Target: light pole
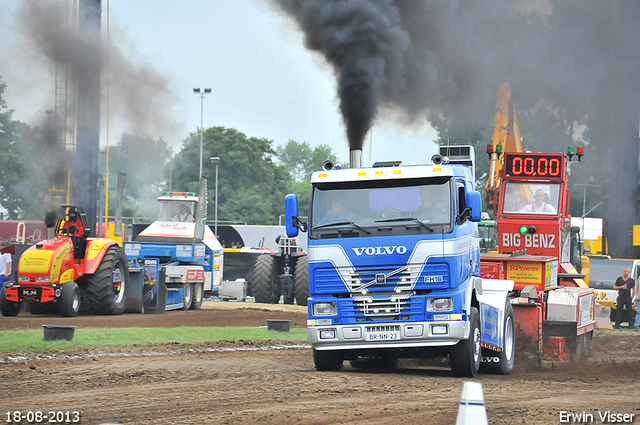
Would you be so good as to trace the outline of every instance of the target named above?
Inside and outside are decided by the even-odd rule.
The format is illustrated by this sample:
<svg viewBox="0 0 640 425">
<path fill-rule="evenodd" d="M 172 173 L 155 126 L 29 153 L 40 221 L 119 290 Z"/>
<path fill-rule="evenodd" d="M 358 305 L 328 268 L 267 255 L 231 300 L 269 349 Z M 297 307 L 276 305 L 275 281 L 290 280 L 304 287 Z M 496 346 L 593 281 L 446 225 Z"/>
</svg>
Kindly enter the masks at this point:
<svg viewBox="0 0 640 425">
<path fill-rule="evenodd" d="M 210 88 L 204 88 L 202 92 L 200 88 L 194 88 L 193 90 L 194 94 L 201 96 L 201 115 L 200 138 L 200 146 L 199 165 L 199 169 L 198 182 L 202 174 L 202 170 L 203 162 L 202 164 L 203 146 L 203 103 L 204 95 L 211 93 L 212 89 Z"/>
<path fill-rule="evenodd" d="M 220 157 L 210 157 L 210 162 L 215 165 L 215 205 L 214 228 L 214 233 L 217 238 L 218 235 L 217 231 L 218 217 L 218 168 L 220 161 Z"/>
</svg>

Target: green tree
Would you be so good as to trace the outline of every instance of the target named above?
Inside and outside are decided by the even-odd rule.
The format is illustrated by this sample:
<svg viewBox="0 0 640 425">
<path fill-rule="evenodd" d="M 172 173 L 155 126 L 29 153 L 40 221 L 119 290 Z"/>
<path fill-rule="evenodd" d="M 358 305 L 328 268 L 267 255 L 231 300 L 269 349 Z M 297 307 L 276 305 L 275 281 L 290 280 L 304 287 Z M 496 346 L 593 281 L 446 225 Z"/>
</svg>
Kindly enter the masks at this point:
<svg viewBox="0 0 640 425">
<path fill-rule="evenodd" d="M 292 181 L 289 192 L 297 195 L 299 208 L 299 216 L 308 216 L 309 201 L 310 195 L 310 181 Z"/>
<path fill-rule="evenodd" d="M 323 144 L 319 145 L 312 149 L 307 141 L 300 143 L 290 139 L 286 145 L 277 147 L 276 152 L 278 160 L 289 172 L 294 180 L 299 181 L 309 181 L 313 172 L 321 170 L 322 165 L 325 160 L 330 159 L 335 162 L 339 161 L 329 145 Z"/>
<path fill-rule="evenodd" d="M 0 78 L 0 203 L 8 212 L 8 219 L 33 219 L 42 220 L 47 209 L 45 201 L 50 177 L 49 172 L 52 160 L 55 156 L 47 144 L 48 134 L 39 127 L 32 129 L 25 124 L 12 119 L 13 110 L 8 108 L 3 96 L 6 85 Z"/>
<path fill-rule="evenodd" d="M 203 174 L 209 175 L 208 192 L 209 198 L 208 219 L 213 221 L 215 194 L 214 186 L 215 166 L 209 163 L 209 157 L 219 157 L 218 184 L 219 188 L 218 203 L 218 221 L 246 222 L 250 224 L 278 224 L 279 216 L 284 213 L 284 199 L 292 178 L 285 167 L 274 162 L 275 152 L 272 141 L 265 138 L 248 137 L 237 129 L 221 127 L 213 127 L 205 130 L 203 138 Z M 172 186 L 174 190 L 198 192 L 199 153 L 200 139 L 198 134 L 194 133 L 184 140 L 180 151 L 173 160 L 173 179 Z"/>
</svg>

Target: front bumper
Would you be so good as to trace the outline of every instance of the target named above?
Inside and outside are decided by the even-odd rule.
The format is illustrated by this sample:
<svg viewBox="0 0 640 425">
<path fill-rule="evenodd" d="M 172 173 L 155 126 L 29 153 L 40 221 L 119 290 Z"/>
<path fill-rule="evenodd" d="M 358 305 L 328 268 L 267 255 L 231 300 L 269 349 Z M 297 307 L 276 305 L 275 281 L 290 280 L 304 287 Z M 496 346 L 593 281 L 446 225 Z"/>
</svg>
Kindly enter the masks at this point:
<svg viewBox="0 0 640 425">
<path fill-rule="evenodd" d="M 333 325 L 309 326 L 308 331 L 309 339 L 314 349 L 319 350 L 339 350 L 385 348 L 412 348 L 449 346 L 457 344 L 461 340 L 469 339 L 469 323 L 465 321 L 427 321 L 421 322 L 396 323 L 392 322 L 370 322 L 360 325 Z M 334 338 L 321 338 L 321 333 L 326 336 L 333 329 Z M 386 336 L 392 336 L 397 339 L 371 339 L 377 337 Z M 437 329 L 441 330 L 446 327 L 446 333 L 435 333 Z"/>
<path fill-rule="evenodd" d="M 25 285 L 16 284 L 6 287 L 6 300 L 14 302 L 26 302 L 43 303 L 53 301 L 60 295 L 61 287 L 50 285 Z"/>
</svg>

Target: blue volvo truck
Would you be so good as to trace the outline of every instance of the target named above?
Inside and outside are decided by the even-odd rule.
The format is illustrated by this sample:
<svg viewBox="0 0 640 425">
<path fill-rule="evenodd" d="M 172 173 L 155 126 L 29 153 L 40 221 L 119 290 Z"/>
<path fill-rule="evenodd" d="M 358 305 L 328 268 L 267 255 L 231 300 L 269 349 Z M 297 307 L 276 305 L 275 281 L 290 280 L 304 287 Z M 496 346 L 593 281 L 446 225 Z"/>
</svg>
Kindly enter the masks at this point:
<svg viewBox="0 0 640 425">
<path fill-rule="evenodd" d="M 287 195 L 285 202 L 287 235 L 295 238 L 300 230 L 307 232 L 309 267 L 308 328 L 315 366 L 320 371 L 339 370 L 347 359 L 353 367 L 395 367 L 399 358 L 448 358 L 455 376 L 474 376 L 478 371 L 508 374 L 512 372 L 515 353 L 515 333 L 513 311 L 508 295 L 513 287 L 513 281 L 480 279 L 480 249 L 477 223 L 481 218 L 481 196 L 474 186 L 474 152 L 471 146 L 443 147 L 428 165 L 403 166 L 400 162 L 375 163 L 371 168 L 338 169 L 332 162 L 325 162 L 322 171 L 312 174 L 308 222 L 303 222 L 298 216 L 297 195 Z M 361 163 L 352 151 L 350 163 Z"/>
</svg>

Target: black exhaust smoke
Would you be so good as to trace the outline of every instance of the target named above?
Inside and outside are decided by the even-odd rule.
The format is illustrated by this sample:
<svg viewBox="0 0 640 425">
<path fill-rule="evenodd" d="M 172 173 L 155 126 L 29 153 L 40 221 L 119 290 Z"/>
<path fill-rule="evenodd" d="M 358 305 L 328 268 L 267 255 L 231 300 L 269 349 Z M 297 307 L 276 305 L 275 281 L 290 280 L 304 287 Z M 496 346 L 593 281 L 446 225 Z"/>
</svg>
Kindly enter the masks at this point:
<svg viewBox="0 0 640 425">
<path fill-rule="evenodd" d="M 305 47 L 321 54 L 333 68 L 337 82 L 337 93 L 350 149 L 362 149 L 365 136 L 376 119 L 388 118 L 408 124 L 424 122 L 425 118 L 447 131 L 451 122 L 462 137 L 452 143 L 475 143 L 478 139 L 461 139 L 469 134 L 479 138 L 492 120 L 497 88 L 503 77 L 510 77 L 512 93 L 527 127 L 523 137 L 526 146 L 534 151 L 562 152 L 580 136 L 586 148 L 582 166 L 591 170 L 617 170 L 609 176 L 609 184 L 624 189 L 606 208 L 616 226 L 609 226 L 610 230 L 619 233 L 611 238 L 610 248 L 619 250 L 630 246 L 630 230 L 637 220 L 638 149 L 629 147 L 629 140 L 637 134 L 640 98 L 640 2 L 620 0 L 606 2 L 599 0 L 494 0 L 409 0 L 270 0 L 303 31 Z M 629 162 L 624 169 L 619 165 L 621 155 Z M 594 171 L 594 178 L 601 180 L 603 172 Z M 634 257 L 617 250 L 616 255 Z M 420 149 L 420 141 L 416 141 L 416 150 Z"/>
<path fill-rule="evenodd" d="M 393 1 L 309 1 L 281 0 L 277 3 L 290 15 L 294 17 L 305 33 L 305 44 L 310 49 L 321 52 L 333 67 L 337 78 L 337 88 L 341 112 L 346 129 L 350 149 L 362 149 L 365 136 L 370 129 L 389 82 L 397 72 L 396 66 L 402 62 L 402 55 L 409 45 L 409 37 L 406 31 L 402 29 L 399 11 Z"/>
</svg>

